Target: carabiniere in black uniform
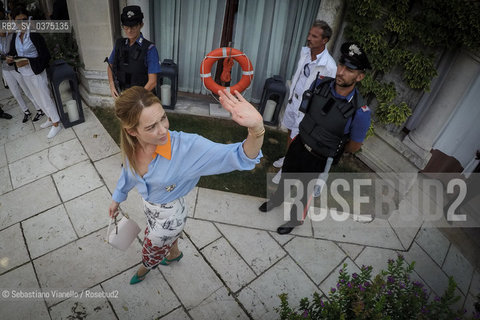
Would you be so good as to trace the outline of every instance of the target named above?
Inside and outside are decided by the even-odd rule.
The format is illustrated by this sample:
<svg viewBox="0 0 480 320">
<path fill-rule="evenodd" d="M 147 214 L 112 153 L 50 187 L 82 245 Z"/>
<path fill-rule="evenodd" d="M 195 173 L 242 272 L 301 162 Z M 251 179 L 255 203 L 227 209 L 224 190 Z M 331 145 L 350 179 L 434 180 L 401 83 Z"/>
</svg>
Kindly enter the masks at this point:
<svg viewBox="0 0 480 320">
<path fill-rule="evenodd" d="M 336 99 L 332 94 L 330 86 L 335 79 L 327 77 L 317 81 L 310 90 L 305 91 L 300 109 L 305 115 L 299 126 L 299 134 L 306 150 L 320 158 L 325 158 L 332 157 L 334 160 L 333 164 L 337 164 L 344 151 L 345 146 L 351 134 L 343 132 L 350 118 L 352 118 L 352 123 L 357 110 L 364 105 L 363 99 L 358 93 L 353 95 L 349 101 Z"/>
<path fill-rule="evenodd" d="M 266 212 L 282 204 L 291 191 L 285 187 L 285 179 L 301 179 L 304 188 L 299 199 L 305 209 L 300 211 L 297 205 L 292 206 L 290 213 L 290 220 L 276 229 L 279 234 L 289 234 L 293 228 L 303 223 L 303 215 L 310 204 L 307 187 L 310 181 L 318 179 L 320 173 L 328 172 L 327 160 L 331 158 L 334 165 L 338 162 L 351 139 L 352 129 L 356 129 L 355 134 L 355 143 L 350 150 L 356 150 L 365 137 L 370 120 L 369 109 L 364 104 L 363 99 L 356 89 L 356 83 L 364 78 L 365 69 L 370 69 L 371 67 L 367 57 L 359 45 L 352 42 L 345 42 L 341 48 L 340 66 L 337 70 L 336 79 L 330 78 L 316 79 L 309 89 L 304 92 L 300 110 L 305 114 L 299 126 L 299 133 L 289 146 L 282 168 L 282 175 L 277 189 L 270 199 L 259 207 L 259 211 Z M 340 95 L 337 89 L 337 79 L 342 85 L 338 84 L 339 88 L 346 88 L 340 92 L 346 96 Z M 348 82 L 342 81 L 344 71 Z M 368 112 L 366 117 L 360 111 L 360 107 L 363 112 Z"/>
<path fill-rule="evenodd" d="M 122 38 L 117 40 L 115 46 L 115 54 L 113 66 L 113 70 L 119 82 L 119 86 L 122 91 L 133 86 L 145 86 L 148 81 L 148 69 L 146 63 L 146 56 L 149 47 L 152 43 L 140 36 L 139 40 L 130 47 L 128 38 Z"/>
<path fill-rule="evenodd" d="M 318 178 L 318 173 L 323 171 L 328 157 L 332 157 L 334 164 L 338 162 L 350 137 L 350 133 L 344 133 L 348 121 L 354 117 L 358 108 L 363 107 L 363 98 L 356 92 L 349 101 L 335 98 L 332 94 L 330 85 L 334 78 L 325 78 L 314 83 L 311 89 L 306 91 L 300 108 L 305 114 L 299 126 L 299 133 L 292 142 L 287 152 L 282 169 L 282 177 L 277 189 L 270 199 L 272 204 L 278 205 L 283 202 L 285 173 L 301 173 L 305 188 L 310 180 Z M 291 211 L 292 224 L 298 224 L 298 218 L 302 216 L 295 211 Z M 305 191 L 300 202 L 306 204 L 308 195 Z"/>
</svg>

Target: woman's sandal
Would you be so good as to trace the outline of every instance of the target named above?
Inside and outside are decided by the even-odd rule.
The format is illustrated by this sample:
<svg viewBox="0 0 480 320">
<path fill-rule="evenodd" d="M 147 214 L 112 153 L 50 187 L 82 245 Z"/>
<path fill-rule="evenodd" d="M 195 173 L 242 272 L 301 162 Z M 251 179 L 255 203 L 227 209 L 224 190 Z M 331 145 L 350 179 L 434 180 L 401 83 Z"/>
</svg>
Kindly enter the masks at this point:
<svg viewBox="0 0 480 320">
<path fill-rule="evenodd" d="M 177 262 L 181 260 L 183 257 L 183 252 L 181 252 L 180 255 L 175 258 L 170 260 L 165 257 L 163 259 L 160 263 L 162 265 L 166 266 L 173 262 Z"/>
<path fill-rule="evenodd" d="M 141 282 L 145 279 L 146 275 L 151 271 L 149 270 L 142 276 L 138 276 L 138 270 L 131 279 L 130 282 L 131 285 Z"/>
</svg>

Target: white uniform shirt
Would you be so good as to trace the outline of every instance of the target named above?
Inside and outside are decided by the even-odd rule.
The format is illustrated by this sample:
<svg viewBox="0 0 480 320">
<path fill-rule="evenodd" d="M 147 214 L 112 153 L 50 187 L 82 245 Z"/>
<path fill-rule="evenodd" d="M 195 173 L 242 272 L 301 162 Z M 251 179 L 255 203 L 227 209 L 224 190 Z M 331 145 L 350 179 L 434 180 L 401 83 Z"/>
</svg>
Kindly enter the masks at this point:
<svg viewBox="0 0 480 320">
<path fill-rule="evenodd" d="M 335 78 L 337 67 L 334 60 L 326 48 L 321 53 L 316 56 L 316 60 L 312 61 L 311 58 L 311 51 L 309 47 L 303 47 L 301 51 L 296 71 L 292 79 L 289 93 L 288 102 L 285 113 L 283 124 L 292 131 L 290 138 L 295 137 L 298 133 L 298 126 L 302 119 L 304 114 L 298 110 L 302 99 L 303 92 L 308 89 L 315 79 L 318 73 L 322 76 Z M 305 64 L 309 65 L 310 73 L 307 78 L 304 73 Z"/>
</svg>

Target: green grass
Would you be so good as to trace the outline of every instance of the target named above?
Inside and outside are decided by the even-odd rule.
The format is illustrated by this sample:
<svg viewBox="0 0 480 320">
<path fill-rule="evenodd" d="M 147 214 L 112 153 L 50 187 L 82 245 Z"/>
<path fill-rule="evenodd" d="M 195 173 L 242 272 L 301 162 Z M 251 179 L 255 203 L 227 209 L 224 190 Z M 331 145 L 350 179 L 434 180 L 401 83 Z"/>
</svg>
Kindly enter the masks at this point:
<svg viewBox="0 0 480 320">
<path fill-rule="evenodd" d="M 267 192 L 267 181 L 266 176 L 267 172 L 274 172 L 277 170 L 272 165 L 273 161 L 284 155 L 286 148 L 287 133 L 277 130 L 266 128 L 265 138 L 262 150 L 264 156 L 256 167 L 250 171 L 235 171 L 230 173 L 218 175 L 201 177 L 198 186 L 213 189 L 261 197 L 265 197 Z M 247 134 L 247 129 L 238 125 L 230 120 L 216 119 L 202 116 L 181 114 L 169 112 L 168 115 L 171 130 L 182 131 L 190 133 L 196 133 L 216 142 L 223 143 L 232 143 L 244 140 Z M 118 120 L 115 116 L 112 108 L 92 108 L 93 111 L 117 144 L 119 144 L 119 137 L 120 125 Z M 335 172 L 341 171 L 348 172 L 365 172 L 371 170 L 354 157 L 344 157 L 336 167 L 331 170 Z"/>
</svg>

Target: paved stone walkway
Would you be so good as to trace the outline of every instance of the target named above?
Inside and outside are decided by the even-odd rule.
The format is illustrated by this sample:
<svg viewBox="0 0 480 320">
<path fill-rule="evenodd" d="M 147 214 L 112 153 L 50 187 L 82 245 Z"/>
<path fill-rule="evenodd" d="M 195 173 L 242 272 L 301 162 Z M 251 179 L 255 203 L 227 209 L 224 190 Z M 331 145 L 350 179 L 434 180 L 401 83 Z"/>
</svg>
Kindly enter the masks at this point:
<svg viewBox="0 0 480 320">
<path fill-rule="evenodd" d="M 416 261 L 416 278 L 425 281 L 433 295 L 441 294 L 447 285 L 447 277 L 453 275 L 458 282 L 461 301 L 457 304 L 473 311 L 474 296 L 480 292 L 480 274 L 438 230 L 420 221 L 414 221 L 405 228 L 395 214 L 388 220 L 376 219 L 367 225 L 350 220 L 340 224 L 327 220 L 320 223 L 308 222 L 295 230 L 293 235 L 281 236 L 275 233 L 276 227 L 282 223 L 283 212 L 281 208 L 269 213 L 260 213 L 257 209 L 264 199 L 200 188 L 195 189 L 187 196 L 190 210 L 184 239 L 179 242 L 185 257 L 178 263 L 152 271 L 142 283 L 131 287 L 129 280 L 140 264 L 141 242 L 137 241 L 125 252 L 117 250 L 104 242 L 108 221 L 107 208 L 120 171 L 120 150 L 91 111 L 85 108 L 86 122 L 62 131 L 53 139 L 47 140 L 48 129 L 40 129 L 40 123 L 21 123 L 22 115 L 7 90 L 1 89 L 0 101 L 13 116 L 12 120 L 0 120 L 0 292 L 10 298 L 0 297 L 0 319 L 263 319 L 277 319 L 278 295 L 286 291 L 292 304 L 316 291 L 325 294 L 335 285 L 339 269 L 346 262 L 351 273 L 363 265 L 372 265 L 375 273 L 386 266 L 388 259 L 402 253 L 408 261 Z M 140 226 L 145 227 L 139 194 L 133 191 L 122 207 Z M 38 298 L 20 298 L 20 292 L 33 292 Z"/>
</svg>

